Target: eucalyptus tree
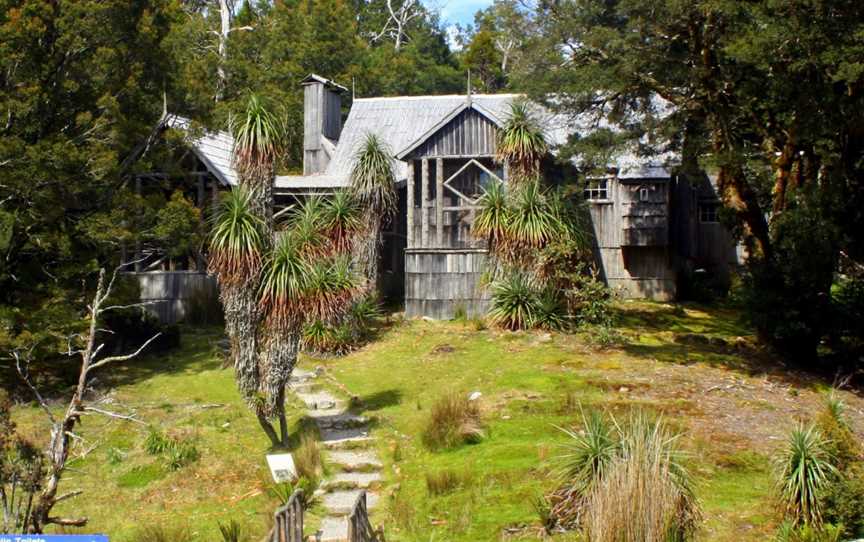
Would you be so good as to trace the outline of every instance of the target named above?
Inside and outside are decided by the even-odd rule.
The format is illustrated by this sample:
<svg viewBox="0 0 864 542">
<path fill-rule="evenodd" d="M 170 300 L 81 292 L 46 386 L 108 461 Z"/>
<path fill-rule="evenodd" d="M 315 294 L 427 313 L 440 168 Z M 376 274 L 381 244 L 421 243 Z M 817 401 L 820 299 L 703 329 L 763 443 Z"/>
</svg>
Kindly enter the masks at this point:
<svg viewBox="0 0 864 542">
<path fill-rule="evenodd" d="M 382 226 L 390 219 L 397 209 L 398 198 L 395 186 L 394 163 L 391 151 L 383 140 L 373 133 L 367 133 L 354 153 L 354 162 L 351 172 L 351 190 L 354 196 L 363 207 L 366 230 L 365 242 L 358 249 L 357 258 L 362 272 L 368 277 L 372 287 L 377 287 L 378 271 L 378 254 L 382 241 Z"/>
</svg>

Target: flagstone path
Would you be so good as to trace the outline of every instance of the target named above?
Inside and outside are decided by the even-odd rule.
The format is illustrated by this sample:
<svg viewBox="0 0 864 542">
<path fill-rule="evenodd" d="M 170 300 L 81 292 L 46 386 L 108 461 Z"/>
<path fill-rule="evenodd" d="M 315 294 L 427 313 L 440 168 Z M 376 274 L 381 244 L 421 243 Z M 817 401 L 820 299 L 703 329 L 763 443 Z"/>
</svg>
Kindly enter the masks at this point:
<svg viewBox="0 0 864 542">
<path fill-rule="evenodd" d="M 382 482 L 381 470 L 382 464 L 372 446 L 374 440 L 369 435 L 369 419 L 354 414 L 349 411 L 347 402 L 324 389 L 318 382 L 319 376 L 318 372 L 295 369 L 291 381 L 291 386 L 298 398 L 306 404 L 308 416 L 314 420 L 319 430 L 329 474 L 323 481 L 316 495 L 328 514 L 322 519 L 319 540 L 323 542 L 347 542 L 347 518 L 361 490 L 367 490 L 367 505 L 370 510 L 376 506 L 379 497 L 376 491 Z"/>
</svg>

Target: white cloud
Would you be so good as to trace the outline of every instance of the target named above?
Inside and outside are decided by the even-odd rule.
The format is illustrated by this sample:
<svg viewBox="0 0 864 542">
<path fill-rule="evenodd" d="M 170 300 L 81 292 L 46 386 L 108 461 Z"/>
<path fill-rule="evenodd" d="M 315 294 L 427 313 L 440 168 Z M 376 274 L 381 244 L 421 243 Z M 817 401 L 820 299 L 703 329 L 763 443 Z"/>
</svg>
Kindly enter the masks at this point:
<svg viewBox="0 0 864 542">
<path fill-rule="evenodd" d="M 451 24 L 459 24 L 464 25 L 473 22 L 474 15 L 477 11 L 485 8 L 492 4 L 493 0 L 422 0 L 428 8 L 439 11 L 443 22 Z"/>
</svg>

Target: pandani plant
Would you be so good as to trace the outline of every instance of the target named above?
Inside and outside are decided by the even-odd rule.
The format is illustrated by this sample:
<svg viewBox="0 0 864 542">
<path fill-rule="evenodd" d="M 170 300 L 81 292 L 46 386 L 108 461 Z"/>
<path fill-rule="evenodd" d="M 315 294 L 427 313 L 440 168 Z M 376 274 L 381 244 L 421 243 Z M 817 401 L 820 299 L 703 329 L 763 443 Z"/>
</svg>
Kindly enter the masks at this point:
<svg viewBox="0 0 864 542">
<path fill-rule="evenodd" d="M 509 178 L 517 184 L 521 184 L 521 181 L 535 178 L 539 175 L 541 160 L 548 151 L 548 146 L 545 140 L 542 130 L 531 113 L 528 102 L 524 100 L 517 100 L 511 104 L 509 113 L 498 136 L 497 145 L 496 159 L 509 167 Z"/>
<path fill-rule="evenodd" d="M 357 237 L 360 222 L 358 213 L 335 209 L 345 204 L 341 197 L 323 201 L 316 198 L 309 198 L 295 210 L 285 227 L 279 234 L 272 252 L 264 263 L 259 294 L 259 302 L 263 317 L 262 325 L 266 348 L 262 361 L 266 375 L 262 382 L 262 410 L 266 416 L 278 418 L 282 445 L 287 444 L 288 431 L 284 408 L 285 388 L 296 364 L 303 329 L 311 322 L 329 322 L 338 319 L 365 290 L 366 284 L 352 267 L 350 252 L 353 247 L 346 239 Z"/>
<path fill-rule="evenodd" d="M 829 443 L 815 426 L 800 425 L 792 431 L 784 449 L 775 459 L 778 498 L 785 514 L 793 526 L 806 525 L 817 527 L 822 526 L 822 499 L 837 474 L 833 459 L 828 451 Z"/>
<path fill-rule="evenodd" d="M 260 214 L 253 212 L 253 192 L 244 185 L 239 185 L 224 196 L 218 210 L 214 215 L 211 230 L 209 252 L 209 271 L 216 275 L 220 288 L 220 297 L 225 313 L 226 333 L 229 339 L 238 387 L 242 395 L 248 400 L 256 394 L 259 388 L 257 358 L 257 287 L 263 259 L 269 243 L 265 235 L 265 224 Z"/>
<path fill-rule="evenodd" d="M 355 152 L 350 177 L 352 195 L 363 208 L 364 222 L 367 228 L 365 242 L 358 246 L 357 259 L 363 272 L 368 278 L 373 287 L 377 287 L 378 271 L 378 252 L 382 242 L 382 226 L 387 223 L 397 209 L 398 197 L 395 186 L 394 163 L 391 150 L 383 140 L 375 134 L 370 132 L 365 135 Z"/>
</svg>

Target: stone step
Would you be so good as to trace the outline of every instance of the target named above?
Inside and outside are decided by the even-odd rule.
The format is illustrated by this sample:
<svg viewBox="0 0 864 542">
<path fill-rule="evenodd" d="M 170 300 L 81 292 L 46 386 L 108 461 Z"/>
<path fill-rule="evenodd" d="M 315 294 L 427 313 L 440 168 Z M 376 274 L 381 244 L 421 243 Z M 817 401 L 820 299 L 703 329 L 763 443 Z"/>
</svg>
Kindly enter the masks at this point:
<svg viewBox="0 0 864 542">
<path fill-rule="evenodd" d="M 347 517 L 343 516 L 328 516 L 323 518 L 319 530 L 320 535 L 315 539 L 321 542 L 347 542 L 347 534 L 348 526 Z"/>
<path fill-rule="evenodd" d="M 382 477 L 380 472 L 341 472 L 335 474 L 324 482 L 323 487 L 326 489 L 330 488 L 351 489 L 367 489 L 372 486 L 380 484 Z"/>
<path fill-rule="evenodd" d="M 372 440 L 368 433 L 368 429 L 364 428 L 357 428 L 335 429 L 330 428 L 328 429 L 321 429 L 320 433 L 321 437 L 321 443 L 328 448 L 338 448 L 356 445 L 363 445 L 368 444 Z"/>
<path fill-rule="evenodd" d="M 344 450 L 335 450 L 328 452 L 327 457 L 328 462 L 335 464 L 347 470 L 381 469 L 382 465 L 375 452 L 359 450 L 354 451 Z"/>
<path fill-rule="evenodd" d="M 343 412 L 334 415 L 312 416 L 320 429 L 344 429 L 359 428 L 364 429 L 368 426 L 369 420 L 365 417 Z"/>
<path fill-rule="evenodd" d="M 305 403 L 310 410 L 322 410 L 338 408 L 341 406 L 341 402 L 334 396 L 328 392 L 324 391 L 308 393 L 300 392 L 296 394 L 299 399 Z"/>
<path fill-rule="evenodd" d="M 356 501 L 362 490 L 358 489 L 354 490 L 343 490 L 330 492 L 324 495 L 322 499 L 322 503 L 325 510 L 332 515 L 345 515 L 350 514 Z M 375 492 L 367 492 L 367 507 L 369 510 L 373 509 L 377 506 L 378 496 Z"/>
</svg>

